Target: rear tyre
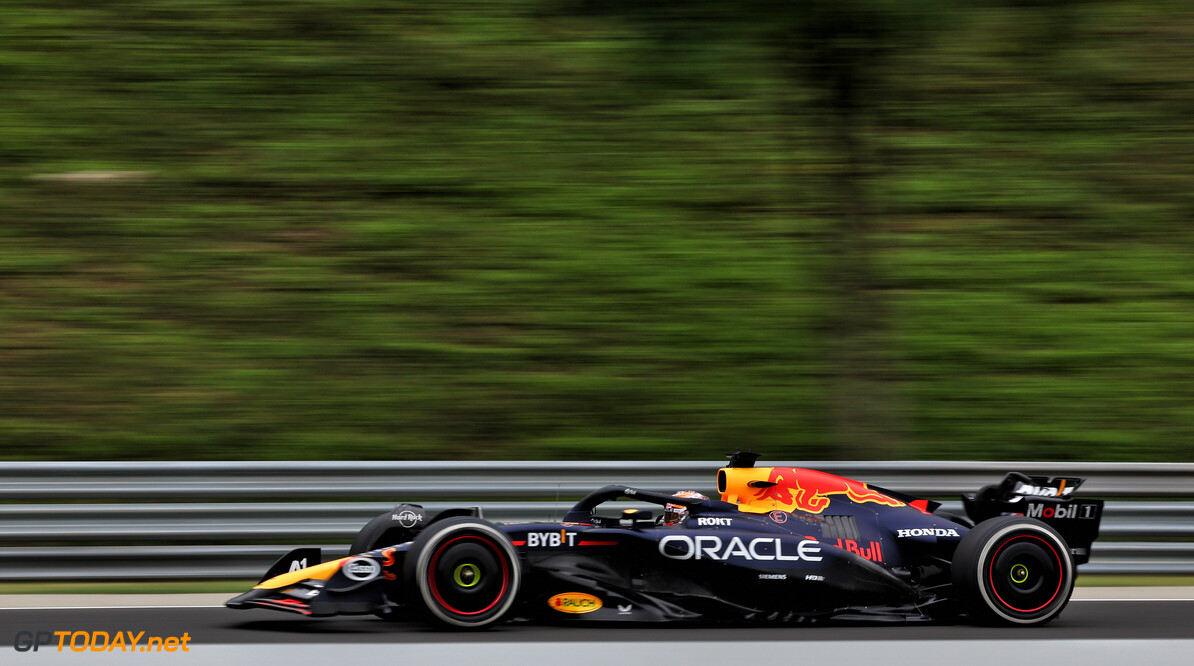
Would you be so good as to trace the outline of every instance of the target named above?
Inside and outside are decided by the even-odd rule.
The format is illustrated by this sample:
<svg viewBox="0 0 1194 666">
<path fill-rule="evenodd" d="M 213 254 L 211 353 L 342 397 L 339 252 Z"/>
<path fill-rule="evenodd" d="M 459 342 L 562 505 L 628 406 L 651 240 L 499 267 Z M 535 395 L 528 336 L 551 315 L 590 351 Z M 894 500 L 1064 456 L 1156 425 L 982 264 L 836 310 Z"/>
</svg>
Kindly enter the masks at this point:
<svg viewBox="0 0 1194 666">
<path fill-rule="evenodd" d="M 1068 603 L 1075 581 L 1075 566 L 1067 544 L 1054 529 L 1035 519 L 1004 515 L 982 522 L 964 536 L 955 553 L 952 565 L 953 586 L 963 610 L 977 623 L 1025 626 L 1040 626 L 1056 618 Z"/>
<path fill-rule="evenodd" d="M 434 625 L 459 629 L 484 629 L 500 623 L 513 607 L 520 587 L 521 571 L 517 553 L 505 535 L 494 524 L 472 517 L 459 517 L 435 523 L 418 536 L 407 555 L 404 567 L 404 579 L 407 589 L 412 591 L 410 602 L 422 610 L 425 618 Z"/>
</svg>

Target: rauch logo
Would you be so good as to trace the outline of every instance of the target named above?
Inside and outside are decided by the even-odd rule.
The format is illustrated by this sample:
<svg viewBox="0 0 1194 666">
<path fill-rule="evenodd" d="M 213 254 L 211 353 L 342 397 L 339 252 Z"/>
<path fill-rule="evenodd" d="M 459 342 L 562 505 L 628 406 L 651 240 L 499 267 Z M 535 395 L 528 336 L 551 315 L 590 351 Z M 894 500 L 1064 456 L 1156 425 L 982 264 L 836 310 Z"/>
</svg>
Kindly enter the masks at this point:
<svg viewBox="0 0 1194 666">
<path fill-rule="evenodd" d="M 602 607 L 602 602 L 598 597 L 584 593 L 569 592 L 557 594 L 548 599 L 548 605 L 554 610 L 565 613 L 580 614 L 596 611 Z"/>
</svg>

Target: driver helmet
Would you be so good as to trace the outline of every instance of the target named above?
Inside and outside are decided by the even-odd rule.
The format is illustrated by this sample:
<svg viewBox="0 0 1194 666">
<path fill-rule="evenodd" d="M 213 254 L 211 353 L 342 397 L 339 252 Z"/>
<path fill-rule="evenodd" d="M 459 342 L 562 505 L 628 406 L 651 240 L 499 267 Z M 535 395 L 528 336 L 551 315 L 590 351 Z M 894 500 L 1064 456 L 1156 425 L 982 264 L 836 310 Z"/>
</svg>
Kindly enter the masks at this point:
<svg viewBox="0 0 1194 666">
<path fill-rule="evenodd" d="M 687 507 L 679 504 L 669 503 L 665 505 L 663 520 L 663 525 L 668 526 L 677 524 L 684 520 L 688 517 L 689 512 Z M 694 499 L 706 500 L 709 498 L 698 492 L 690 490 L 683 490 L 673 493 L 675 497 Z"/>
</svg>

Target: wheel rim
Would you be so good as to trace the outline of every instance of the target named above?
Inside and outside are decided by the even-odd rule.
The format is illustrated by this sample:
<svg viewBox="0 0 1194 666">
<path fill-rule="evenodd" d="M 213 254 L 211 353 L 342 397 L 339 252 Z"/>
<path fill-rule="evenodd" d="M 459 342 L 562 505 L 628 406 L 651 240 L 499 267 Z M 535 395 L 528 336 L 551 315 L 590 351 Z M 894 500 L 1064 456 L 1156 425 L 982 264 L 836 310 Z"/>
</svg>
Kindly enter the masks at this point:
<svg viewBox="0 0 1194 666">
<path fill-rule="evenodd" d="M 1010 569 L 1009 574 L 1012 584 L 1021 585 L 1025 584 L 1028 580 L 1030 573 L 1028 566 L 1022 563 L 1015 563 Z"/>
<path fill-rule="evenodd" d="M 480 583 L 481 577 L 479 566 L 470 562 L 466 562 L 457 566 L 453 574 L 453 582 L 458 586 L 465 589 L 473 587 Z"/>
<path fill-rule="evenodd" d="M 505 597 L 511 583 L 511 566 L 504 552 L 488 538 L 472 535 L 462 535 L 447 540 L 435 547 L 425 572 L 428 589 L 438 606 L 447 613 L 478 622 L 488 617 Z"/>
<path fill-rule="evenodd" d="M 1004 540 L 990 558 L 987 574 L 987 582 L 999 603 L 1007 610 L 1021 616 L 1046 613 L 1053 602 L 1058 599 L 1066 577 L 1064 564 L 1056 546 L 1034 535 L 1020 534 Z"/>
</svg>

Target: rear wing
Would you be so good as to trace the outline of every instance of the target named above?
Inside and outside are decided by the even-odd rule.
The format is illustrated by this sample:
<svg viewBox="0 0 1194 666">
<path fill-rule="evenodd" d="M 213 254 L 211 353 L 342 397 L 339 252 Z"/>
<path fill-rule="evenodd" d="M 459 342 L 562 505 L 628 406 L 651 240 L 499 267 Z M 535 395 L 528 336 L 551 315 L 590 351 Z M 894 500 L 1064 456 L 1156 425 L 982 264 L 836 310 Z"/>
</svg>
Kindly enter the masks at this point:
<svg viewBox="0 0 1194 666">
<path fill-rule="evenodd" d="M 1012 471 L 998 484 L 985 486 L 974 494 L 963 495 L 962 499 L 967 515 L 976 523 L 1001 515 L 1015 515 L 1038 519 L 1056 529 L 1069 545 L 1076 564 L 1085 564 L 1089 559 L 1091 545 L 1098 536 L 1104 505 L 1103 499 L 1075 499 L 1074 495 L 1085 479 L 1074 477 L 1062 477 L 1030 476 Z"/>
</svg>

